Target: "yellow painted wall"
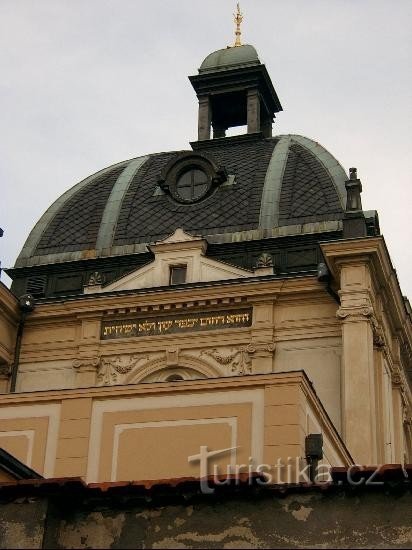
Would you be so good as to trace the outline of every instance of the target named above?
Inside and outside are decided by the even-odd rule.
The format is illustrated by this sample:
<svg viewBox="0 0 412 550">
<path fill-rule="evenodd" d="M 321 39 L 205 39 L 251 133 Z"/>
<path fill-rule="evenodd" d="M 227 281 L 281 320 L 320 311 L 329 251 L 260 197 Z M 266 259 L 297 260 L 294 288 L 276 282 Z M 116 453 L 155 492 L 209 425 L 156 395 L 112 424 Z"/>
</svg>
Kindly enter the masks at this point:
<svg viewBox="0 0 412 550">
<path fill-rule="evenodd" d="M 201 446 L 207 446 L 209 451 L 230 449 L 210 461 L 208 474 L 225 474 L 228 470 L 255 471 L 258 466 L 266 463 L 273 466 L 279 459 L 285 462 L 290 458 L 304 465 L 304 439 L 310 428 L 324 435 L 325 455 L 333 458 L 334 465 L 348 465 L 351 459 L 302 372 L 208 380 L 132 385 L 121 388 L 99 388 L 79 390 L 62 390 L 45 393 L 27 393 L 0 396 L 0 444 L 20 460 L 47 477 L 83 476 L 89 482 L 175 478 L 191 476 L 199 477 L 201 470 L 198 462 L 188 462 L 188 457 L 199 454 Z M 307 417 L 309 413 L 316 423 L 308 426 Z"/>
</svg>

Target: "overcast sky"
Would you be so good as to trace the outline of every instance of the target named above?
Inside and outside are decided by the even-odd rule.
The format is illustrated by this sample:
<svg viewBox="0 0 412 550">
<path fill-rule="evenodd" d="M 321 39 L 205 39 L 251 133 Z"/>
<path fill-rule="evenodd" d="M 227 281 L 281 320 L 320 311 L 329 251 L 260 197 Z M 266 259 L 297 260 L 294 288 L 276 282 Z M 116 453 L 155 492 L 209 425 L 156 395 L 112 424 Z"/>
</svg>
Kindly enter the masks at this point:
<svg viewBox="0 0 412 550">
<path fill-rule="evenodd" d="M 234 0 L 0 0 L 0 225 L 5 231 L 0 243 L 2 267 L 12 266 L 31 228 L 46 209 L 63 192 L 88 175 L 114 162 L 152 152 L 189 148 L 188 141 L 196 139 L 197 101 L 186 75 L 194 74 L 206 54 L 232 43 Z M 244 13 L 243 40 L 256 46 L 262 62 L 266 64 L 284 110 L 275 121 L 274 133 L 295 133 L 308 136 L 324 145 L 346 168 L 356 166 L 363 185 L 363 208 L 379 210 L 380 222 L 403 292 L 412 298 L 411 194 L 412 177 L 412 0 L 243 0 L 240 5 Z M 1 281 L 10 284 L 4 272 Z"/>
</svg>

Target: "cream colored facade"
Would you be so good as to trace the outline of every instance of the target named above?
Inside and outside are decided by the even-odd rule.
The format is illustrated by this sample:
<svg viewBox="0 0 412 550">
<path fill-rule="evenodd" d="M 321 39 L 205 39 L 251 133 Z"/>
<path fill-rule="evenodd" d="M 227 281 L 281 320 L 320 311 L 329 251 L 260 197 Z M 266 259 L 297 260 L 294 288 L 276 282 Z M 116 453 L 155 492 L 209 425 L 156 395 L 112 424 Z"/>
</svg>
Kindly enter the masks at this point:
<svg viewBox="0 0 412 550">
<path fill-rule="evenodd" d="M 169 478 L 199 475 L 199 462 L 187 460 L 199 453 L 201 445 L 211 450 L 232 448 L 214 460 L 222 473 L 243 464 L 252 467 L 298 458 L 293 467 L 305 463 L 304 437 L 311 433 L 323 433 L 326 465 L 397 463 L 411 462 L 411 392 L 407 377 L 412 345 L 412 326 L 382 237 L 332 241 L 321 245 L 341 302 L 316 277 L 260 278 L 272 270 L 264 267 L 252 273 L 205 257 L 207 242 L 177 230 L 174 236 L 154 246 L 155 262 L 103 288 L 98 285 L 85 288 L 85 295 L 65 301 L 38 304 L 26 319 L 18 368 L 17 393 L 0 395 L 0 445 L 45 477 L 82 476 L 89 482 Z M 2 291 L 1 350 L 3 363 L 12 363 L 13 336 L 17 326 L 17 303 L 9 293 Z M 188 267 L 188 283 L 203 283 L 177 289 L 165 286 L 169 266 L 184 262 Z M 144 335 L 147 320 L 154 324 L 158 318 L 162 333 Z M 248 322 L 241 326 L 229 326 L 239 311 Z M 167 333 L 174 320 L 178 318 L 179 332 Z M 134 321 L 137 332 L 142 324 L 143 335 L 129 333 Z M 105 331 L 117 337 L 104 338 Z"/>
<path fill-rule="evenodd" d="M 30 393 L 4 396 L 0 416 L 1 444 L 17 457 L 47 477 L 82 476 L 89 482 L 153 479 L 190 476 L 199 477 L 199 463 L 195 460 L 189 463 L 187 458 L 198 454 L 201 446 L 206 445 L 210 450 L 234 448 L 211 462 L 210 467 L 216 464 L 222 474 L 226 473 L 228 463 L 234 473 L 241 464 L 244 472 L 251 464 L 253 470 L 260 464 L 274 465 L 279 458 L 286 463 L 288 458 L 304 457 L 304 438 L 307 433 L 323 431 L 325 462 L 333 464 L 350 464 L 351 458 L 303 373 L 289 373 L 180 382 L 176 384 L 165 383 L 133 384 L 122 387 L 107 387 Z"/>
</svg>

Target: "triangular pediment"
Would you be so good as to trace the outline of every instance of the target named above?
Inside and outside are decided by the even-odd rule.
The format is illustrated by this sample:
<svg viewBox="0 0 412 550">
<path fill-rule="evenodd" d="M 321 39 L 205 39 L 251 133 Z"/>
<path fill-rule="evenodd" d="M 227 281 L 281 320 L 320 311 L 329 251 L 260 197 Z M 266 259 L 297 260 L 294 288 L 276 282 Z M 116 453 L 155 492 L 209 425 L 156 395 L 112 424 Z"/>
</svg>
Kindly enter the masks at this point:
<svg viewBox="0 0 412 550">
<path fill-rule="evenodd" d="M 253 271 L 244 269 L 210 258 L 205 255 L 207 247 L 207 241 L 200 237 L 192 236 L 179 228 L 169 237 L 150 246 L 150 250 L 154 253 L 155 259 L 150 263 L 105 286 L 97 285 L 85 287 L 85 293 L 107 292 L 127 290 L 134 290 L 166 286 L 170 285 L 171 275 L 171 270 L 176 267 L 183 267 L 186 271 L 186 283 L 206 282 L 250 277 L 254 275 Z"/>
<path fill-rule="evenodd" d="M 202 238 L 198 236 L 193 236 L 186 232 L 181 228 L 177 228 L 174 233 L 169 236 L 163 240 L 155 242 L 155 245 L 174 243 L 186 242 L 195 241 L 201 240 Z"/>
</svg>

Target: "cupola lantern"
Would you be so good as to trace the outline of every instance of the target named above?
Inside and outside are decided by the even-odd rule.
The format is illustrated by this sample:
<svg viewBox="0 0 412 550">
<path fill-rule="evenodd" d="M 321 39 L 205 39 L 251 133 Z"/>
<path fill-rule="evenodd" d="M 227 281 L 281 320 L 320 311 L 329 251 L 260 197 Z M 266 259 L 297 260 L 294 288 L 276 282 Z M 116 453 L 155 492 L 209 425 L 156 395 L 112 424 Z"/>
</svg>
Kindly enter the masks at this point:
<svg viewBox="0 0 412 550">
<path fill-rule="evenodd" d="M 276 113 L 283 110 L 265 65 L 260 62 L 256 49 L 250 45 L 242 45 L 240 39 L 240 26 L 243 16 L 238 5 L 238 10 L 235 16 L 236 31 L 234 45 L 211 53 L 205 58 L 200 67 L 197 75 L 189 76 L 190 81 L 197 95 L 199 103 L 198 128 L 198 141 L 211 139 L 211 128 L 213 128 L 213 138 L 224 138 L 228 128 L 247 125 L 247 134 L 261 133 L 265 137 L 272 137 L 272 123 Z"/>
</svg>

